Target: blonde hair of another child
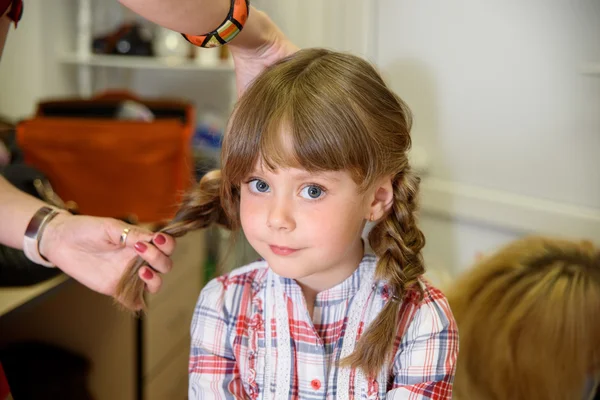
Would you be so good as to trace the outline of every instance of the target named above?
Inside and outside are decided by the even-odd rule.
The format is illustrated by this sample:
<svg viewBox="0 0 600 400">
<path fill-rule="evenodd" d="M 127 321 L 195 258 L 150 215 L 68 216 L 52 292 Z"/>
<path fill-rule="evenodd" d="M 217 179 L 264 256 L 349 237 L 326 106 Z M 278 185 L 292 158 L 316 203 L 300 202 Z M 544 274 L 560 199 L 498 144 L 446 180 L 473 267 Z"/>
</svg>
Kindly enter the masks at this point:
<svg viewBox="0 0 600 400">
<path fill-rule="evenodd" d="M 597 377 L 600 362 L 600 251 L 590 243 L 540 237 L 526 237 L 510 244 L 493 255 L 483 259 L 448 292 L 448 299 L 459 327 L 460 347 L 454 388 L 457 400 L 517 400 L 523 399 L 564 400 L 583 399 L 586 380 Z"/>
</svg>

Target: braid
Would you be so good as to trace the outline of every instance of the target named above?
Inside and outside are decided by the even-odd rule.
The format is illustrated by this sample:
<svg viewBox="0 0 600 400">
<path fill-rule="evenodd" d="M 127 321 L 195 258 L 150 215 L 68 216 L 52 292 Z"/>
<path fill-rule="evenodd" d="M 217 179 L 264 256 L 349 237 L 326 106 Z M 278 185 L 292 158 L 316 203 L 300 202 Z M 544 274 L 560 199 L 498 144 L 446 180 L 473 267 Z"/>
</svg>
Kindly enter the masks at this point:
<svg viewBox="0 0 600 400">
<path fill-rule="evenodd" d="M 191 231 L 202 229 L 216 223 L 230 229 L 229 219 L 221 206 L 220 196 L 221 184 L 221 174 L 219 170 L 215 170 L 206 174 L 194 188 L 186 194 L 181 206 L 173 220 L 164 228 L 159 231 L 174 237 L 180 237 Z M 144 295 L 145 284 L 138 275 L 138 271 L 146 262 L 138 255 L 130 264 L 118 283 L 115 296 L 124 307 L 132 310 L 145 309 Z"/>
<path fill-rule="evenodd" d="M 369 236 L 371 246 L 380 259 L 376 272 L 376 278 L 388 281 L 394 290 L 394 295 L 401 299 L 405 297 L 407 293 L 414 290 L 422 297 L 422 289 L 417 281 L 425 272 L 421 251 L 425 244 L 425 239 L 416 222 L 417 198 L 420 179 L 413 174 L 409 169 L 398 175 L 393 183 L 394 199 L 390 214 L 373 229 Z"/>
<path fill-rule="evenodd" d="M 399 307 L 409 293 L 414 292 L 422 299 L 423 292 L 418 279 L 424 272 L 424 265 L 422 260 L 421 251 L 425 244 L 425 237 L 416 224 L 417 197 L 419 182 L 419 178 L 414 176 L 407 167 L 403 172 L 397 175 L 393 183 L 393 203 L 389 214 L 374 227 L 369 234 L 369 241 L 372 249 L 378 257 L 378 263 L 376 269 L 376 279 L 386 280 L 392 289 L 392 298 L 386 304 L 376 319 L 359 340 L 353 353 L 347 359 L 343 360 L 343 364 L 354 368 L 359 367 L 368 375 L 376 375 L 379 370 L 392 356 L 394 340 L 389 340 L 396 335 L 398 320 Z"/>
</svg>

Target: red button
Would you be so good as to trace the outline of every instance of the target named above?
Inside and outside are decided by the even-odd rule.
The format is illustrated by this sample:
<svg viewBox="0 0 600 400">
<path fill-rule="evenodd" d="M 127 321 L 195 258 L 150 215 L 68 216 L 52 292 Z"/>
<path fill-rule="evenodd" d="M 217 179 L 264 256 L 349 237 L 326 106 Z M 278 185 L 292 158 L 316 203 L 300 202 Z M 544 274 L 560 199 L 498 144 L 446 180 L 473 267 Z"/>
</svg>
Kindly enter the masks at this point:
<svg viewBox="0 0 600 400">
<path fill-rule="evenodd" d="M 315 390 L 319 390 L 321 386 L 321 382 L 317 379 L 313 379 L 311 382 L 311 387 Z"/>
</svg>

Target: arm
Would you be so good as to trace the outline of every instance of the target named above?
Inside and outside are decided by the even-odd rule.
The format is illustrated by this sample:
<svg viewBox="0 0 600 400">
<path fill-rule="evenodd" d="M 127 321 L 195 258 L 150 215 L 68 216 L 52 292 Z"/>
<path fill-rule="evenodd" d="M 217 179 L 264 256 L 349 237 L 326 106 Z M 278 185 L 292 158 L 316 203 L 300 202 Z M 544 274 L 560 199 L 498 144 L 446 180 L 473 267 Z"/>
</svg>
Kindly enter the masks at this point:
<svg viewBox="0 0 600 400">
<path fill-rule="evenodd" d="M 112 219 L 70 215 L 61 213 L 47 225 L 40 243 L 40 253 L 69 275 L 91 289 L 107 295 L 113 295 L 117 284 L 126 267 L 135 256 L 139 255 L 160 272 L 168 272 L 172 266 L 169 257 L 174 248 L 174 240 L 166 235 L 157 244 L 156 237 L 152 232 Z M 24 234 L 29 222 L 38 209 L 47 204 L 40 200 L 18 190 L 0 176 L 0 243 L 22 250 Z M 140 275 L 150 292 L 159 291 L 161 284 L 160 274 L 143 275 L 149 268 L 141 268 Z M 120 247 L 119 242 L 121 233 L 125 227 L 131 228 L 126 247 Z M 136 242 L 145 242 L 143 251 L 138 250 L 135 246 Z"/>
<path fill-rule="evenodd" d="M 157 24 L 177 32 L 182 32 L 194 35 L 200 35 L 212 31 L 222 23 L 228 13 L 230 6 L 230 0 L 119 0 L 121 4 L 132 10 L 132 11 Z M 252 15 L 254 10 L 251 10 L 250 15 Z"/>
<path fill-rule="evenodd" d="M 280 59 L 297 51 L 297 46 L 290 42 L 281 31 L 264 12 L 251 7 L 248 19 L 243 29 L 229 44 L 235 65 L 237 87 L 239 95 L 264 68 Z M 123 5 L 147 19 L 175 31 L 195 35 L 205 34 L 217 28 L 223 21 L 230 7 L 230 0 L 119 0 Z"/>
<path fill-rule="evenodd" d="M 230 7 L 230 0 L 119 0 L 122 4 L 143 17 L 157 24 L 177 32 L 195 35 L 205 34 L 216 29 L 226 17 Z M 232 48 L 255 48 L 267 41 L 268 37 L 272 32 L 269 31 L 270 25 L 266 14 L 250 6 L 249 17 L 242 31 L 231 43 Z"/>
<path fill-rule="evenodd" d="M 8 13 L 8 9 L 4 14 L 2 14 L 3 10 L 0 10 L 0 23 L 0 60 L 1 58 L 6 39 L 9 29 L 11 21 L 10 20 L 5 14 Z M 0 192 L 2 188 L 0 185 Z"/>
<path fill-rule="evenodd" d="M 189 400 L 214 399 L 243 399 L 247 398 L 242 382 L 235 357 L 229 339 L 231 330 L 229 314 L 226 309 L 224 285 L 220 279 L 214 279 L 203 289 L 195 309 L 191 327 L 191 346 L 189 364 Z"/>
<path fill-rule="evenodd" d="M 38 209 L 46 205 L 44 202 L 20 191 L 14 187 L 2 177 L 0 175 L 0 243 L 1 243 L 13 248 L 22 249 L 23 237 L 27 226 L 31 218 Z"/>
<path fill-rule="evenodd" d="M 407 329 L 404 333 L 394 359 L 393 370 L 394 379 L 392 389 L 387 394 L 386 399 L 391 400 L 448 400 L 452 398 L 452 388 L 458 351 L 458 330 L 447 301 L 439 291 L 435 290 L 426 291 L 424 302 L 416 312 L 414 317 Z"/>
</svg>

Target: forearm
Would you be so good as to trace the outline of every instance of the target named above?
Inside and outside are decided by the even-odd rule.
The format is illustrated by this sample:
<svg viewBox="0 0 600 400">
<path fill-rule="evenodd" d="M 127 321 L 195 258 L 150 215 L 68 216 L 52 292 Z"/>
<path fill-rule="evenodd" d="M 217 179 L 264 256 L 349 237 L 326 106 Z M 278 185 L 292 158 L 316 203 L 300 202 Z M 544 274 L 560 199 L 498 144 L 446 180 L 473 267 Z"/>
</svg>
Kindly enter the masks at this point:
<svg viewBox="0 0 600 400">
<path fill-rule="evenodd" d="M 11 21 L 10 20 L 6 15 L 7 11 L 4 15 L 0 15 L 0 60 L 2 55 L 2 54 L 5 43 L 8 33 Z"/>
<path fill-rule="evenodd" d="M 266 44 L 275 43 L 274 37 L 284 37 L 277 26 L 270 19 L 267 14 L 251 6 L 247 22 L 243 29 L 229 44 L 233 51 L 238 50 L 246 50 L 244 49 L 254 50 Z"/>
<path fill-rule="evenodd" d="M 38 209 L 45 205 L 45 203 L 17 189 L 0 176 L 0 243 L 18 249 L 22 249 L 23 239 L 26 228 L 32 217 Z"/>
<path fill-rule="evenodd" d="M 227 15 L 230 7 L 230 0 L 119 0 L 122 4 L 143 17 L 157 24 L 175 31 L 194 35 L 198 35 L 206 33 L 215 29 L 221 24 Z"/>
<path fill-rule="evenodd" d="M 230 8 L 230 0 L 119 0 L 122 4 L 143 17 L 157 24 L 172 30 L 192 35 L 201 35 L 214 30 L 223 22 Z M 231 42 L 231 46 L 240 49 L 249 48 L 254 49 L 268 42 L 265 38 L 276 34 L 278 30 L 265 13 L 264 13 L 251 6 L 248 19 L 241 33 Z"/>
</svg>

